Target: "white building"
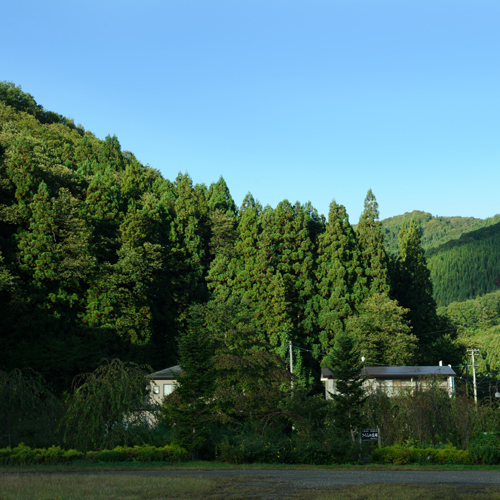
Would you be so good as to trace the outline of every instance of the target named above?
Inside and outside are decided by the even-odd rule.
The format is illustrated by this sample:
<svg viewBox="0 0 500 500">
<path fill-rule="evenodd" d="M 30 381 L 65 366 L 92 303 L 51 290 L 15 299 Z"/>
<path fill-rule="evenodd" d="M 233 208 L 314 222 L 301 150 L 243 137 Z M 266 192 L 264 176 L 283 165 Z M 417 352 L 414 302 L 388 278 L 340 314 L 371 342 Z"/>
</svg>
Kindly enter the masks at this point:
<svg viewBox="0 0 500 500">
<path fill-rule="evenodd" d="M 438 377 L 437 384 L 448 391 L 450 395 L 454 392 L 455 387 L 454 382 L 455 373 L 451 366 L 391 366 L 389 367 L 366 367 L 361 370 L 361 376 L 367 378 L 363 385 L 367 392 L 372 392 L 381 391 L 386 393 L 391 396 L 400 391 L 429 385 L 431 379 Z M 322 371 L 321 381 L 325 381 L 325 391 L 326 399 L 332 399 L 330 394 L 337 394 L 335 377 L 329 369 L 323 368 Z"/>
</svg>

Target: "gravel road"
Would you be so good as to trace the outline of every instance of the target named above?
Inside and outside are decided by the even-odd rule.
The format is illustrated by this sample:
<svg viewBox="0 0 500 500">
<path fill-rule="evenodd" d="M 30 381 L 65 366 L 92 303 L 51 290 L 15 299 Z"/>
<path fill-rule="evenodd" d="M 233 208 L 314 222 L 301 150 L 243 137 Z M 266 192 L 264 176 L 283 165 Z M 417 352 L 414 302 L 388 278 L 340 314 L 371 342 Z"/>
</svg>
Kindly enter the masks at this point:
<svg viewBox="0 0 500 500">
<path fill-rule="evenodd" d="M 263 485 L 267 483 L 283 483 L 284 486 L 294 488 L 330 488 L 373 483 L 397 483 L 434 484 L 446 486 L 475 485 L 500 485 L 500 471 L 473 471 L 469 470 L 459 471 L 384 471 L 348 470 L 344 471 L 310 470 L 163 470 L 154 471 L 119 471 L 46 473 L 50 474 L 94 474 L 173 476 L 207 476 L 227 478 L 231 477 L 246 478 L 250 480 L 257 480 Z"/>
</svg>

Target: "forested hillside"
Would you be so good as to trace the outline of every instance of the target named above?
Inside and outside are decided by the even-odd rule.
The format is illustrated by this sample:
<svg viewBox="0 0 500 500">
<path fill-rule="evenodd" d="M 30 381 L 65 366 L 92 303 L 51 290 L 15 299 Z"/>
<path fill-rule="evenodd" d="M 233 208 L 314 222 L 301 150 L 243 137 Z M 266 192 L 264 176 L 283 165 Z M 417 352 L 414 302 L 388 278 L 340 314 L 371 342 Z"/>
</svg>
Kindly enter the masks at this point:
<svg viewBox="0 0 500 500">
<path fill-rule="evenodd" d="M 498 389 L 498 378 L 500 374 L 500 289 L 472 300 L 461 302 L 452 302 L 448 306 L 438 308 L 439 314 L 449 319 L 458 329 L 460 343 L 469 349 L 478 349 L 480 355 L 476 357 L 477 371 L 482 374 L 478 381 L 479 389 L 486 389 L 492 378 Z"/>
<path fill-rule="evenodd" d="M 268 349 L 286 358 L 290 340 L 294 346 L 294 368 L 301 384 L 314 387 L 322 355 L 330 351 L 339 332 L 347 331 L 356 337 L 367 362 L 399 364 L 450 362 L 460 358 L 461 352 L 437 315 L 417 221 L 401 225 L 398 259 L 388 260 L 375 196 L 369 190 L 361 218 L 354 232 L 344 207 L 333 201 L 326 221 L 310 203 L 282 201 L 277 207 L 263 207 L 249 193 L 238 209 L 223 178 L 207 186 L 195 183 L 186 173 L 166 180 L 159 172 L 140 163 L 131 152 L 123 151 L 115 135 L 101 140 L 63 116 L 46 110 L 13 83 L 1 82 L 0 95 L 0 364 L 3 368 L 30 367 L 43 374 L 58 391 L 67 390 L 74 375 L 94 368 L 101 358 L 119 358 L 152 365 L 156 370 L 178 363 L 177 342 L 186 331 L 187 322 L 204 305 L 203 328 L 215 334 L 228 329 L 254 331 L 255 349 Z"/>
<path fill-rule="evenodd" d="M 459 239 L 450 241 L 443 245 L 427 252 L 428 262 L 434 287 L 434 297 L 439 307 L 454 301 L 465 301 L 496 290 L 500 287 L 500 222 L 474 231 L 462 234 Z"/>
<path fill-rule="evenodd" d="M 422 246 L 426 251 L 426 255 L 433 285 L 433 296 L 438 306 L 445 306 L 451 302 L 468 300 L 493 291 L 500 287 L 500 214 L 484 220 L 464 217 L 434 217 L 427 212 L 415 211 L 404 215 L 382 220 L 385 242 L 387 251 L 392 254 L 398 251 L 398 234 L 404 221 L 416 220 L 422 234 Z"/>
<path fill-rule="evenodd" d="M 422 246 L 426 251 L 433 248 L 436 248 L 450 241 L 458 238 L 465 233 L 500 222 L 500 214 L 485 220 L 471 217 L 452 217 L 432 216 L 429 212 L 415 211 L 381 220 L 384 230 L 384 237 L 387 249 L 389 253 L 397 253 L 398 249 L 398 235 L 404 220 L 409 221 L 413 218 L 417 221 L 422 234 Z"/>
</svg>

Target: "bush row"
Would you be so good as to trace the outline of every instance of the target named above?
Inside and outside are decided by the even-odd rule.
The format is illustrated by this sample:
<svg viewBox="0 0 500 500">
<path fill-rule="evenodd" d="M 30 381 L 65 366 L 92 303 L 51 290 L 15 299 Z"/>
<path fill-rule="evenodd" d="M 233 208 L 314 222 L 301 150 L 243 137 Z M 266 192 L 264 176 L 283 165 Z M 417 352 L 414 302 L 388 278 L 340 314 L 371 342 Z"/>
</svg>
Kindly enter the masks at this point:
<svg viewBox="0 0 500 500">
<path fill-rule="evenodd" d="M 144 462 L 158 461 L 175 462 L 189 459 L 189 454 L 186 450 L 175 444 L 158 447 L 147 445 L 128 447 L 118 447 L 112 450 L 92 451 L 85 453 L 74 449 L 66 450 L 62 449 L 58 446 L 53 446 L 49 448 L 31 448 L 22 443 L 14 448 L 7 447 L 0 450 L 0 464 L 5 465 L 50 464 L 67 463 L 76 460 L 87 460 L 97 462 L 127 462 L 131 461 Z"/>
<path fill-rule="evenodd" d="M 459 450 L 453 447 L 449 447 L 442 449 L 407 447 L 403 447 L 395 445 L 374 450 L 372 457 L 374 462 L 390 463 L 400 465 L 415 463 L 424 464 L 424 463 L 447 464 L 469 464 L 473 463 L 469 451 L 465 450 Z"/>
<path fill-rule="evenodd" d="M 261 439 L 247 439 L 237 443 L 225 441 L 217 445 L 215 459 L 222 462 L 231 463 L 273 463 L 296 464 L 327 465 L 331 464 L 348 463 L 355 460 L 355 454 L 349 441 L 335 442 L 302 441 L 297 439 L 284 439 L 272 441 Z"/>
</svg>

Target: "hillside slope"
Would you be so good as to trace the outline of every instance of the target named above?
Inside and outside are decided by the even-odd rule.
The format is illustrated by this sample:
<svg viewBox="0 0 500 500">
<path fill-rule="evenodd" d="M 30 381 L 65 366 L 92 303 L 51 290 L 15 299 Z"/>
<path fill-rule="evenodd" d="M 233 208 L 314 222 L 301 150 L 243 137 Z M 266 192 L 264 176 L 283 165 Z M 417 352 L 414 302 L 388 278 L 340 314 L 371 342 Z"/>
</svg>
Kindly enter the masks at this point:
<svg viewBox="0 0 500 500">
<path fill-rule="evenodd" d="M 454 301 L 465 301 L 496 290 L 500 287 L 500 222 L 461 235 L 458 239 L 449 241 L 437 248 L 430 249 L 427 253 L 428 263 L 434 288 L 434 297 L 439 307 Z"/>
<path fill-rule="evenodd" d="M 433 216 L 427 212 L 415 210 L 415 211 L 382 220 L 384 231 L 384 237 L 387 249 L 389 253 L 397 253 L 398 247 L 398 236 L 403 220 L 409 221 L 414 217 L 418 223 L 422 233 L 422 245 L 425 250 L 436 248 L 452 240 L 458 239 L 462 234 L 500 222 L 500 214 L 485 220 L 471 217 L 449 217 Z"/>
</svg>

